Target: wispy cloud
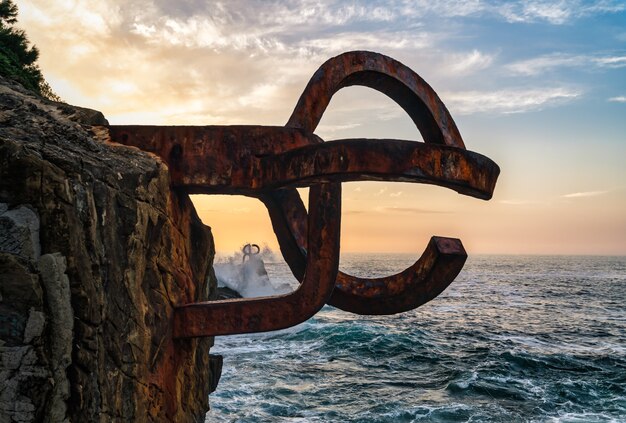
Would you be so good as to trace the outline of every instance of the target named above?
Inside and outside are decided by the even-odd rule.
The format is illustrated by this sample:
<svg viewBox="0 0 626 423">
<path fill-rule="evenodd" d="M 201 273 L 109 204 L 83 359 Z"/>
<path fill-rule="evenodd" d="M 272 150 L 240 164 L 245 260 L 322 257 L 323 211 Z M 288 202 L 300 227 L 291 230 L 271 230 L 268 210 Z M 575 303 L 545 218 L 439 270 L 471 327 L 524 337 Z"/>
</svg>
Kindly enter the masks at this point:
<svg viewBox="0 0 626 423">
<path fill-rule="evenodd" d="M 401 191 L 397 191 L 399 192 L 390 193 L 389 196 L 392 197 L 399 197 L 404 193 Z"/>
<path fill-rule="evenodd" d="M 388 50 L 411 49 L 421 49 L 431 46 L 432 42 L 428 33 L 417 31 L 399 31 L 377 31 L 376 33 L 356 32 L 340 32 L 314 38 L 305 39 L 291 46 L 291 50 L 297 54 L 310 56 L 322 53 L 339 53 L 344 51 L 357 49 L 366 50 Z"/>
<path fill-rule="evenodd" d="M 407 0 L 399 2 L 407 5 L 405 13 L 415 16 L 435 15 L 448 17 L 465 16 L 494 16 L 512 23 L 532 23 L 543 22 L 555 25 L 561 25 L 586 16 L 608 13 L 616 13 L 624 10 L 626 6 L 622 2 L 614 0 L 546 0 L 512 1 L 503 2 L 495 0 L 468 0 L 462 1 L 440 0 Z"/>
<path fill-rule="evenodd" d="M 528 75 L 537 75 L 556 68 L 565 67 L 574 68 L 572 67 L 603 68 L 617 68 L 626 67 L 626 56 L 620 55 L 604 56 L 574 55 L 559 53 L 546 55 L 520 61 L 507 65 L 506 68 L 515 74 Z"/>
<path fill-rule="evenodd" d="M 543 201 L 527 199 L 504 199 L 498 201 L 498 203 L 507 205 L 516 206 L 537 205 L 546 203 Z M 580 198 L 601 196 L 610 192 L 609 190 L 604 190 L 602 191 L 595 191 L 577 192 L 561 195 L 560 198 Z"/>
<path fill-rule="evenodd" d="M 502 204 L 509 205 L 517 206 L 526 205 L 533 205 L 540 204 L 540 202 L 535 200 L 514 199 L 507 199 L 503 200 L 499 200 L 498 202 Z"/>
<path fill-rule="evenodd" d="M 348 123 L 346 124 L 339 124 L 335 125 L 325 124 L 319 125 L 316 129 L 316 133 L 320 134 L 324 139 L 329 135 L 359 127 L 362 124 L 358 123 Z"/>
<path fill-rule="evenodd" d="M 553 24 L 564 24 L 572 15 L 571 9 L 567 7 L 567 4 L 550 2 L 528 2 L 524 4 L 505 4 L 500 9 L 500 13 L 510 22 L 524 23 L 540 21 L 546 21 Z"/>
<path fill-rule="evenodd" d="M 613 68 L 619 68 L 626 67 L 626 56 L 608 56 L 605 57 L 592 58 L 592 61 L 600 66 L 608 67 Z"/>
<path fill-rule="evenodd" d="M 561 66 L 569 66 L 567 67 L 581 66 L 588 61 L 587 57 L 562 54 L 554 54 L 550 55 L 546 55 L 530 59 L 519 61 L 506 66 L 505 67 L 515 74 L 530 75 L 534 75 L 539 74 L 549 69 Z"/>
<path fill-rule="evenodd" d="M 562 197 L 565 198 L 576 198 L 589 197 L 593 197 L 603 195 L 608 193 L 610 191 L 587 191 L 585 192 L 577 192 L 563 195 Z"/>
<path fill-rule="evenodd" d="M 474 49 L 474 50 L 468 53 L 454 54 L 449 56 L 448 61 L 449 63 L 445 65 L 445 69 L 452 74 L 465 74 L 488 68 L 493 62 L 494 58 L 493 56 Z"/>
<path fill-rule="evenodd" d="M 616 96 L 608 99 L 609 102 L 615 102 L 622 103 L 626 103 L 626 96 Z"/>
<path fill-rule="evenodd" d="M 413 17 L 420 17 L 434 15 L 446 17 L 462 17 L 482 14 L 485 10 L 485 4 L 479 0 L 460 0 L 456 1 L 448 0 L 401 0 L 396 3 L 400 6 L 403 15 Z"/>
<path fill-rule="evenodd" d="M 380 210 L 386 212 L 408 213 L 413 214 L 450 214 L 453 213 L 449 211 L 435 210 L 421 208 L 403 207 L 385 207 Z"/>
<path fill-rule="evenodd" d="M 375 214 L 386 214 L 390 213 L 409 214 L 451 214 L 454 212 L 448 211 L 437 210 L 421 208 L 403 207 L 376 207 L 378 208 L 364 210 L 360 209 L 345 210 L 341 213 L 348 215 Z"/>
<path fill-rule="evenodd" d="M 453 113 L 462 114 L 484 113 L 488 112 L 495 113 L 518 113 L 536 110 L 540 110 L 545 107 L 560 104 L 574 100 L 582 95 L 580 90 L 562 87 L 563 88 L 529 89 L 513 89 L 488 92 L 474 91 L 444 93 L 442 97 L 445 103 L 448 104 Z"/>
<path fill-rule="evenodd" d="M 545 0 L 534 0 L 536 1 L 508 2 L 495 7 L 499 14 L 501 14 L 507 21 L 515 23 L 524 23 L 545 22 L 556 25 L 562 25 L 576 19 L 595 14 L 612 13 L 623 11 L 626 7 L 622 2 L 601 0 L 597 1 L 573 0 L 569 1 L 559 0 L 555 1 Z"/>
</svg>

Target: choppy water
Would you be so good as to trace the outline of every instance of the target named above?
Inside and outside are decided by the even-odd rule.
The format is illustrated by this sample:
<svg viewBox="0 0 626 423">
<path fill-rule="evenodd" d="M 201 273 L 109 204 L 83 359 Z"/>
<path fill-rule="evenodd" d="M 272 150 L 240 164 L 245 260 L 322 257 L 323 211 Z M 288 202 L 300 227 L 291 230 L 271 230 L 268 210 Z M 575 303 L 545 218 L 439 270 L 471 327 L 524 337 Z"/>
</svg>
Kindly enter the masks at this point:
<svg viewBox="0 0 626 423">
<path fill-rule="evenodd" d="M 224 354 L 224 370 L 218 389 L 209 397 L 212 409 L 207 415 L 207 422 L 239 421 L 244 422 L 404 422 L 425 421 L 448 422 L 526 421 L 541 422 L 626 422 L 626 257 L 507 257 L 479 256 L 470 258 L 456 281 L 437 299 L 415 311 L 393 316 L 355 316 L 327 306 L 313 318 L 299 326 L 278 332 L 217 338 L 213 352 Z M 358 275 L 374 277 L 389 274 L 411 264 L 414 258 L 402 255 L 342 255 L 342 269 Z M 285 264 L 267 265 L 270 276 L 291 280 Z"/>
</svg>

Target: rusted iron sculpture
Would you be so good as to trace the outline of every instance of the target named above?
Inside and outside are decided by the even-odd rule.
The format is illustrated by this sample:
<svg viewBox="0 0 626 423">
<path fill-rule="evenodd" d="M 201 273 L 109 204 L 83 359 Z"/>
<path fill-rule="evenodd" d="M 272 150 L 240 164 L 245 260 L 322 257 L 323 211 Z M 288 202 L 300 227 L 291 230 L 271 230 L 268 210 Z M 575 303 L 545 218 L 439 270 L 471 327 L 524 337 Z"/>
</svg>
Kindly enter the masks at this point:
<svg viewBox="0 0 626 423">
<path fill-rule="evenodd" d="M 246 262 L 246 258 L 250 259 L 250 258 L 259 254 L 260 252 L 260 247 L 256 244 L 251 244 L 247 243 L 242 249 L 242 262 Z"/>
<path fill-rule="evenodd" d="M 396 275 L 375 279 L 358 278 L 338 271 L 340 222 L 341 182 L 363 180 L 417 182 L 443 186 L 463 194 L 487 200 L 491 198 L 499 172 L 498 166 L 485 156 L 466 150 L 460 134 L 449 112 L 432 88 L 412 70 L 391 58 L 372 52 L 356 51 L 342 54 L 327 61 L 312 77 L 285 127 L 247 126 L 109 126 L 108 130 L 112 142 L 135 146 L 159 155 L 169 167 L 173 187 L 188 193 L 215 194 L 239 194 L 259 198 L 267 207 L 283 256 L 301 285 L 293 292 L 282 296 L 225 300 L 182 305 L 175 310 L 174 337 L 182 338 L 268 331 L 293 326 L 311 317 L 326 303 L 356 314 L 392 314 L 414 309 L 435 298 L 453 281 L 464 265 L 467 255 L 459 239 L 432 237 L 421 257 L 410 267 Z M 424 142 L 384 139 L 345 139 L 326 143 L 313 133 L 332 97 L 339 89 L 353 85 L 367 86 L 388 95 L 408 113 L 420 132 Z M 309 187 L 309 213 L 305 208 L 295 187 Z"/>
</svg>

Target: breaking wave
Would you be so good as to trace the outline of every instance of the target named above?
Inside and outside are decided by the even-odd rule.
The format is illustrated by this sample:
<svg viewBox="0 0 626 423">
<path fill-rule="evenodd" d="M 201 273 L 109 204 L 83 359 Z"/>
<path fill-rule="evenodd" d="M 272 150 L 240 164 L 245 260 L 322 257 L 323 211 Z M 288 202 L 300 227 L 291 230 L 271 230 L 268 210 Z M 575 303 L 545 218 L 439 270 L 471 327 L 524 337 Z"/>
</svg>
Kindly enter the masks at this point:
<svg viewBox="0 0 626 423">
<path fill-rule="evenodd" d="M 275 267 L 277 263 L 276 255 L 266 246 L 256 254 L 244 256 L 244 253 L 237 253 L 227 258 L 221 260 L 214 265 L 218 286 L 227 287 L 239 293 L 242 297 L 246 298 L 279 295 L 291 292 L 294 288 L 296 284 L 285 278 L 279 277 L 270 277 L 267 272 L 266 266 Z"/>
</svg>

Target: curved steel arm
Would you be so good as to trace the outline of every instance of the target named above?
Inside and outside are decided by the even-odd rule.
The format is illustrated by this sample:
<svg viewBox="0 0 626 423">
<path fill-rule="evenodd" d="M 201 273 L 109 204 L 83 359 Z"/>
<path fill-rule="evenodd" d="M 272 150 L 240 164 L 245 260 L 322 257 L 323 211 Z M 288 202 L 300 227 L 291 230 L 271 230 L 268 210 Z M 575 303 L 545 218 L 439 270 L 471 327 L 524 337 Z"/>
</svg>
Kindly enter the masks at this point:
<svg viewBox="0 0 626 423">
<path fill-rule="evenodd" d="M 338 269 L 339 252 L 341 185 L 337 183 L 315 185 L 311 187 L 309 197 L 311 208 L 308 218 L 308 241 L 309 249 L 302 283 L 297 290 L 286 295 L 251 299 L 236 299 L 188 304 L 175 308 L 173 332 L 174 338 L 183 338 L 261 332 L 287 328 L 307 320 L 323 307 L 333 290 Z"/>
<path fill-rule="evenodd" d="M 336 288 L 329 303 L 343 310 L 366 315 L 377 315 L 392 314 L 412 310 L 437 297 L 456 277 L 462 269 L 467 257 L 466 253 L 459 239 L 439 237 L 432 237 L 421 257 L 410 267 L 400 273 L 388 277 L 373 279 L 361 279 L 342 273 L 338 274 Z"/>
<path fill-rule="evenodd" d="M 372 88 L 388 96 L 403 108 L 411 118 L 421 133 L 425 142 L 455 146 L 464 148 L 464 144 L 457 127 L 448 110 L 435 92 L 419 75 L 403 64 L 385 55 L 367 51 L 350 51 L 330 59 L 321 66 L 311 78 L 286 125 L 287 127 L 300 128 L 312 133 L 317 126 L 334 93 L 347 86 L 358 85 Z"/>
<path fill-rule="evenodd" d="M 377 279 L 361 278 L 339 271 L 337 275 L 336 285 L 328 304 L 349 312 L 364 315 L 384 315 L 400 313 L 416 308 L 433 299 L 447 288 L 456 277 L 462 268 L 467 256 L 460 240 L 454 238 L 432 237 L 422 256 L 410 267 L 399 273 Z M 306 212 L 298 194 L 287 190 L 278 190 L 260 197 L 268 209 L 273 227 L 278 239 L 281 252 L 297 280 L 302 280 L 307 253 L 306 240 L 302 235 L 302 222 L 306 217 Z M 299 203 L 299 207 L 292 206 Z"/>
<path fill-rule="evenodd" d="M 387 95 L 399 104 L 410 116 L 420 131 L 426 143 L 444 145 L 464 150 L 464 144 L 457 127 L 447 109 L 431 87 L 413 71 L 395 60 L 376 53 L 358 51 L 345 53 L 329 60 L 314 74 L 299 100 L 286 126 L 313 131 L 317 125 L 332 96 L 337 90 L 350 85 L 363 85 L 377 90 Z M 425 251 L 426 257 L 401 273 L 377 279 L 358 278 L 342 272 L 338 273 L 337 287 L 328 303 L 344 310 L 360 314 L 393 314 L 408 310 L 401 296 L 411 297 L 428 285 L 431 292 L 441 292 L 451 283 L 458 273 L 445 271 L 445 260 L 427 260 L 433 250 L 430 246 Z M 288 189 L 281 192 L 271 192 L 261 197 L 268 210 L 284 256 L 296 278 L 301 278 L 306 246 L 302 233 L 305 227 L 306 211 L 297 191 Z M 438 185 L 453 187 L 460 174 L 466 184 L 483 184 L 485 189 L 481 192 L 464 187 L 456 190 L 462 193 L 486 199 L 491 197 L 499 171 L 498 166 L 487 158 L 489 170 L 480 176 L 470 166 L 460 165 L 458 161 L 439 161 L 442 168 L 455 167 L 453 179 L 449 173 L 438 180 Z M 362 293 L 361 286 L 384 286 L 376 300 L 381 304 L 375 308 L 362 306 L 358 302 L 371 303 Z M 415 173 L 421 175 L 434 167 L 423 163 Z M 449 238 L 438 238 L 450 243 L 458 242 L 460 249 L 465 253 L 459 241 Z M 402 277 L 410 276 L 406 283 L 401 282 Z M 490 182 L 485 185 L 485 177 L 488 173 Z M 428 270 L 416 272 L 416 266 Z M 425 281 L 428 275 L 432 275 L 427 285 Z M 422 295 L 428 301 L 434 297 Z M 442 145 L 433 151 L 442 151 Z M 424 304 L 417 301 L 415 307 Z M 431 263 L 429 267 L 423 263 Z"/>
</svg>

